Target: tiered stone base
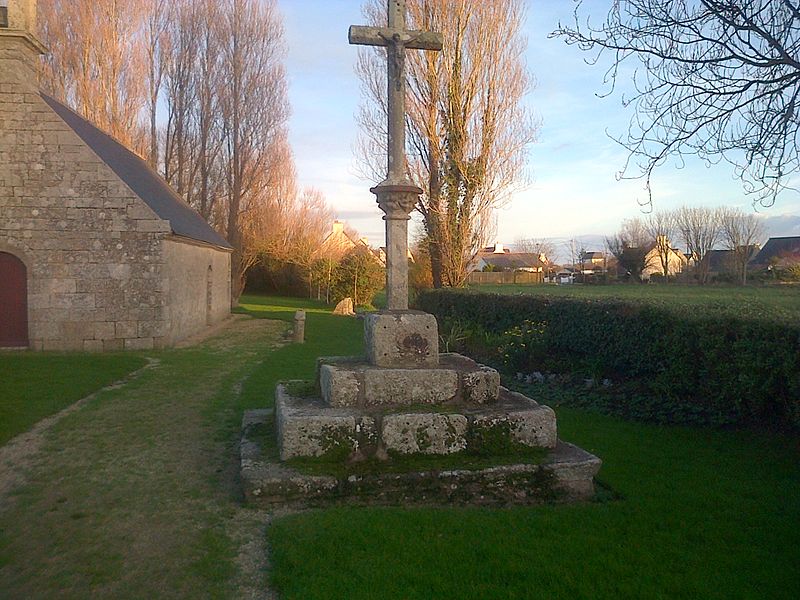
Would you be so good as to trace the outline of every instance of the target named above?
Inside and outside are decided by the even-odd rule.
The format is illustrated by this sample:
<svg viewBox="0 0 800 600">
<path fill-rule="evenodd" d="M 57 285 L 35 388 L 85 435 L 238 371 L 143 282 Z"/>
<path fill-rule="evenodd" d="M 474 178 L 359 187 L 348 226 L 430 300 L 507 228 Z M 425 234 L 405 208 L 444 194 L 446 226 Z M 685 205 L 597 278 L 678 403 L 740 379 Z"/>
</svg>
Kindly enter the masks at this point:
<svg viewBox="0 0 800 600">
<path fill-rule="evenodd" d="M 365 358 L 320 358 L 315 382 L 290 382 L 277 387 L 274 419 L 267 411 L 251 411 L 244 416 L 242 447 L 242 478 L 247 499 L 262 504 L 299 504 L 311 506 L 340 501 L 351 503 L 433 503 L 502 505 L 590 499 L 594 492 L 593 478 L 601 465 L 599 458 L 558 440 L 555 412 L 529 398 L 501 387 L 498 372 L 457 354 L 439 354 L 437 324 L 431 315 L 414 311 L 389 311 L 365 316 Z"/>
<path fill-rule="evenodd" d="M 359 458 L 366 458 L 383 453 L 442 455 L 468 450 L 481 454 L 491 453 L 493 449 L 554 448 L 557 442 L 556 419 L 553 410 L 524 396 L 502 388 L 499 399 L 490 404 L 472 405 L 463 404 L 409 407 L 402 405 L 383 405 L 332 407 L 319 398 L 302 398 L 291 396 L 286 385 L 279 385 L 276 392 L 276 412 L 278 443 L 281 461 L 299 457 L 321 457 L 333 455 L 344 458 L 360 454 Z"/>
<path fill-rule="evenodd" d="M 276 506 L 313 507 L 336 504 L 359 505 L 427 505 L 436 504 L 493 506 L 528 505 L 555 502 L 588 501 L 595 495 L 593 479 L 602 464 L 599 458 L 575 446 L 561 441 L 537 464 L 509 464 L 474 470 L 462 469 L 420 471 L 401 473 L 388 472 L 343 476 L 306 474 L 275 457 L 270 458 L 254 433 L 272 419 L 272 410 L 266 409 L 246 412 L 243 423 L 243 434 L 241 446 L 241 473 L 245 496 L 248 503 L 268 508 Z"/>
</svg>

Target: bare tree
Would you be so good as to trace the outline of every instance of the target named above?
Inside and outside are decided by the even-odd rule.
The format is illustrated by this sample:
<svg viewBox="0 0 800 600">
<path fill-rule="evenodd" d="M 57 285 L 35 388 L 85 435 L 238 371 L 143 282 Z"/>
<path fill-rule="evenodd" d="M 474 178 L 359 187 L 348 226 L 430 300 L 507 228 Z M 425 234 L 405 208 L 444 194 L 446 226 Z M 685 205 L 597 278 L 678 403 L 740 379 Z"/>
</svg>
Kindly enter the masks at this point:
<svg viewBox="0 0 800 600">
<path fill-rule="evenodd" d="M 149 153 L 148 160 L 153 168 L 158 168 L 159 161 L 157 120 L 158 112 L 158 101 L 162 85 L 165 65 L 165 55 L 163 51 L 164 46 L 167 41 L 167 29 L 169 22 L 169 13 L 170 3 L 166 0 L 144 0 L 143 8 L 146 12 L 146 21 L 144 31 L 144 45 L 146 56 L 147 108 L 149 119 Z"/>
<path fill-rule="evenodd" d="M 619 140 L 631 153 L 623 175 L 635 160 L 649 191 L 653 171 L 669 156 L 694 154 L 711 163 L 727 159 L 743 182 L 744 189 L 764 205 L 773 204 L 776 195 L 789 185 L 790 176 L 800 170 L 800 121 L 797 110 L 800 91 L 800 4 L 795 0 L 614 0 L 604 22 L 594 26 L 581 16 L 583 2 L 578 1 L 572 26 L 561 25 L 551 34 L 594 54 L 591 62 L 597 63 L 605 53 L 613 57 L 605 78 L 612 90 L 628 63 L 637 63 L 643 69 L 634 71 L 633 83 L 636 90 L 632 97 L 623 97 L 623 105 L 636 108 L 627 135 Z"/>
<path fill-rule="evenodd" d="M 580 240 L 576 240 L 575 238 L 570 238 L 563 243 L 563 248 L 566 255 L 568 257 L 569 263 L 573 269 L 577 269 L 580 261 Z"/>
<path fill-rule="evenodd" d="M 144 14 L 141 9 L 143 0 L 44 0 L 40 7 L 43 41 L 52 50 L 42 67 L 42 85 L 81 114 L 131 148 L 144 154 L 144 133 L 141 121 L 141 110 L 146 101 L 143 84 L 145 62 L 141 31 L 144 25 Z"/>
<path fill-rule="evenodd" d="M 672 241 L 675 237 L 676 227 L 676 221 L 674 213 L 667 211 L 657 211 L 650 214 L 644 222 L 645 228 L 651 240 L 654 240 L 654 250 L 656 251 L 660 268 L 665 281 L 667 281 L 672 270 L 671 267 L 674 262 L 675 254 L 672 248 Z"/>
<path fill-rule="evenodd" d="M 487 240 L 494 225 L 493 210 L 507 201 L 512 190 L 521 181 L 526 147 L 533 141 L 536 127 L 521 101 L 532 83 L 522 59 L 526 43 L 521 31 L 524 19 L 522 0 L 408 0 L 410 28 L 441 31 L 445 39 L 443 53 L 416 52 L 407 57 L 408 87 L 407 107 L 409 175 L 424 191 L 418 210 L 423 216 L 429 249 L 434 286 L 459 286 L 465 281 L 468 265 Z M 385 151 L 385 57 L 380 50 L 361 50 L 357 69 L 367 99 L 358 116 L 362 134 L 360 145 L 365 171 L 374 180 L 382 180 Z M 385 23 L 385 1 L 367 0 L 364 13 L 373 24 Z"/>
<path fill-rule="evenodd" d="M 255 176 L 258 185 L 249 196 L 247 209 L 241 212 L 239 222 L 242 237 L 241 264 L 244 272 L 258 262 L 264 255 L 279 261 L 288 261 L 292 254 L 292 237 L 296 230 L 292 223 L 297 206 L 297 194 L 294 182 L 295 177 L 293 159 L 287 140 L 281 140 L 271 145 L 269 150 L 270 156 L 260 171 Z M 287 182 L 287 172 L 291 178 L 291 182 Z"/>
<path fill-rule="evenodd" d="M 708 256 L 720 240 L 721 231 L 720 226 L 720 210 L 703 207 L 691 207 L 683 206 L 675 212 L 676 226 L 685 245 L 696 266 L 696 272 L 699 283 L 704 284 L 708 282 L 709 264 Z"/>
<path fill-rule="evenodd" d="M 215 209 L 218 202 L 223 195 L 223 178 L 219 159 L 223 142 L 222 129 L 220 121 L 220 91 L 225 85 L 218 50 L 219 30 L 216 12 L 216 3 L 211 0 L 202 0 L 202 30 L 199 41 L 199 53 L 194 75 L 193 85 L 196 93 L 196 101 L 194 122 L 196 130 L 197 162 L 195 169 L 195 206 L 203 217 L 219 226 L 221 219 L 215 218 Z M 284 164 L 294 178 L 293 161 L 289 155 Z M 277 148 L 277 152 L 285 151 Z"/>
<path fill-rule="evenodd" d="M 220 92 L 221 118 L 225 141 L 222 153 L 225 168 L 227 209 L 226 230 L 227 239 L 234 249 L 232 260 L 232 299 L 237 303 L 245 282 L 245 276 L 248 265 L 245 260 L 241 221 L 242 215 L 255 206 L 268 183 L 264 176 L 273 173 L 281 156 L 270 152 L 271 147 L 285 138 L 289 110 L 283 58 L 285 53 L 282 23 L 274 0 L 225 0 L 221 16 L 221 61 L 227 84 Z"/>
<path fill-rule="evenodd" d="M 524 238 L 520 237 L 515 240 L 514 245 L 517 252 L 536 254 L 545 263 L 551 263 L 553 258 L 556 254 L 556 246 L 553 241 L 543 238 Z"/>
<path fill-rule="evenodd" d="M 618 233 L 605 239 L 605 244 L 610 253 L 617 259 L 617 263 L 633 278 L 640 280 L 643 272 L 652 266 L 653 259 L 650 251 L 653 245 L 653 241 L 644 222 L 639 218 L 624 220 Z"/>
<path fill-rule="evenodd" d="M 197 98 L 195 85 L 196 81 L 197 57 L 203 22 L 199 4 L 196 0 L 178 0 L 173 6 L 173 13 L 167 33 L 168 54 L 165 58 L 165 69 L 164 78 L 167 113 L 164 137 L 163 165 L 165 178 L 191 205 L 192 201 L 191 162 L 191 155 L 195 147 L 192 137 L 194 114 Z"/>
<path fill-rule="evenodd" d="M 226 235 L 235 249 L 232 268 L 234 300 L 240 295 L 246 270 L 261 252 L 273 251 L 289 232 L 300 233 L 300 229 L 289 225 L 312 213 L 311 202 L 298 201 L 293 159 L 287 138 L 288 101 L 282 60 L 285 51 L 282 27 L 275 0 L 92 0 L 42 0 L 43 31 L 53 52 L 42 68 L 44 85 L 101 127 L 149 158 L 152 165 L 161 167 L 168 182 L 217 229 Z M 157 131 L 159 122 L 164 121 L 163 130 Z"/>
<path fill-rule="evenodd" d="M 739 282 L 743 285 L 747 285 L 748 264 L 758 250 L 758 245 L 765 235 L 763 223 L 755 214 L 745 212 L 740 209 L 727 207 L 721 210 L 720 218 L 722 239 L 726 249 L 730 251 L 732 260 Z"/>
</svg>

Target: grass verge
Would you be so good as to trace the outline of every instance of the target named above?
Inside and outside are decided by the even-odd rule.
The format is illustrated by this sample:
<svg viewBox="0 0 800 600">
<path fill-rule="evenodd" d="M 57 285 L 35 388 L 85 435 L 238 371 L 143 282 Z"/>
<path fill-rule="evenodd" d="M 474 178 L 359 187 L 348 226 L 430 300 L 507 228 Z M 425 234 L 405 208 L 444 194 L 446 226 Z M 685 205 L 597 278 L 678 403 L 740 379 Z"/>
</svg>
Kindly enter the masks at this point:
<svg viewBox="0 0 800 600">
<path fill-rule="evenodd" d="M 66 416 L 46 432 L 39 454 L 26 474 L 26 482 L 0 501 L 0 598 L 242 598 L 242 570 L 238 561 L 240 539 L 259 535 L 258 522 L 245 529 L 239 502 L 236 446 L 242 414 L 238 407 L 240 383 L 273 352 L 286 326 L 278 322 L 239 319 L 218 336 L 194 347 L 148 353 L 160 362 L 122 387 L 101 392 L 79 410 Z M 20 359 L 36 361 L 36 355 L 20 355 Z"/>
<path fill-rule="evenodd" d="M 77 354 L 11 353 L 0 353 L 0 446 L 13 437 L 28 430 L 39 420 L 56 413 L 89 394 L 116 381 L 145 364 L 143 356 L 131 354 Z"/>
</svg>

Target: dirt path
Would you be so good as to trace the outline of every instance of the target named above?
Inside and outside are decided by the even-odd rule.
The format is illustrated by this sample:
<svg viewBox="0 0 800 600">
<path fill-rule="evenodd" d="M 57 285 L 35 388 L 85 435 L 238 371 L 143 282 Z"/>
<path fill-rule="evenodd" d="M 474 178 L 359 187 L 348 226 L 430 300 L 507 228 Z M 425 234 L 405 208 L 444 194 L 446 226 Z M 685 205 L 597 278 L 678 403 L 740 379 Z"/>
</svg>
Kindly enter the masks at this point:
<svg viewBox="0 0 800 600">
<path fill-rule="evenodd" d="M 47 420 L 0 449 L 0 598 L 107 598 L 218 597 L 268 599 L 272 597 L 265 587 L 266 552 L 263 533 L 271 515 L 241 507 L 236 477 L 239 398 L 242 381 L 282 343 L 285 323 L 236 317 L 214 336 L 194 346 L 156 353 L 148 365 L 118 384 L 97 392 Z"/>
</svg>

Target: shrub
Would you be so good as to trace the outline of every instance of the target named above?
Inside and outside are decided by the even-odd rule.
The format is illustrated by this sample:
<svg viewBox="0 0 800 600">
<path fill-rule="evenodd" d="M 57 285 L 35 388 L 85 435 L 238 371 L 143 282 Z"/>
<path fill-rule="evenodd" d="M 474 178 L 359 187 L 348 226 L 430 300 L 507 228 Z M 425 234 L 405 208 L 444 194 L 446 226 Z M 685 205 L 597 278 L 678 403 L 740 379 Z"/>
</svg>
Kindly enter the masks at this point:
<svg viewBox="0 0 800 600">
<path fill-rule="evenodd" d="M 597 300 L 526 295 L 506 295 L 447 290 L 433 290 L 420 293 L 416 306 L 435 315 L 440 323 L 457 322 L 470 336 L 461 344 L 465 348 L 479 346 L 491 363 L 507 372 L 568 369 L 594 377 L 607 377 L 617 382 L 635 382 L 648 402 L 658 401 L 670 421 L 720 424 L 775 421 L 800 427 L 800 324 L 776 310 L 765 314 L 744 305 L 709 304 L 706 310 L 688 310 L 679 303 L 651 301 L 644 303 L 607 299 Z M 501 339 L 500 344 L 482 344 L 482 340 Z"/>
<path fill-rule="evenodd" d="M 347 253 L 335 267 L 332 275 L 331 292 L 331 302 L 336 303 L 347 297 L 351 297 L 356 306 L 370 306 L 376 293 L 383 288 L 385 280 L 385 271 L 368 249 L 364 248 L 355 248 Z"/>
<path fill-rule="evenodd" d="M 778 270 L 778 279 L 782 281 L 791 282 L 800 282 L 800 262 L 796 263 L 790 264 Z"/>
</svg>

